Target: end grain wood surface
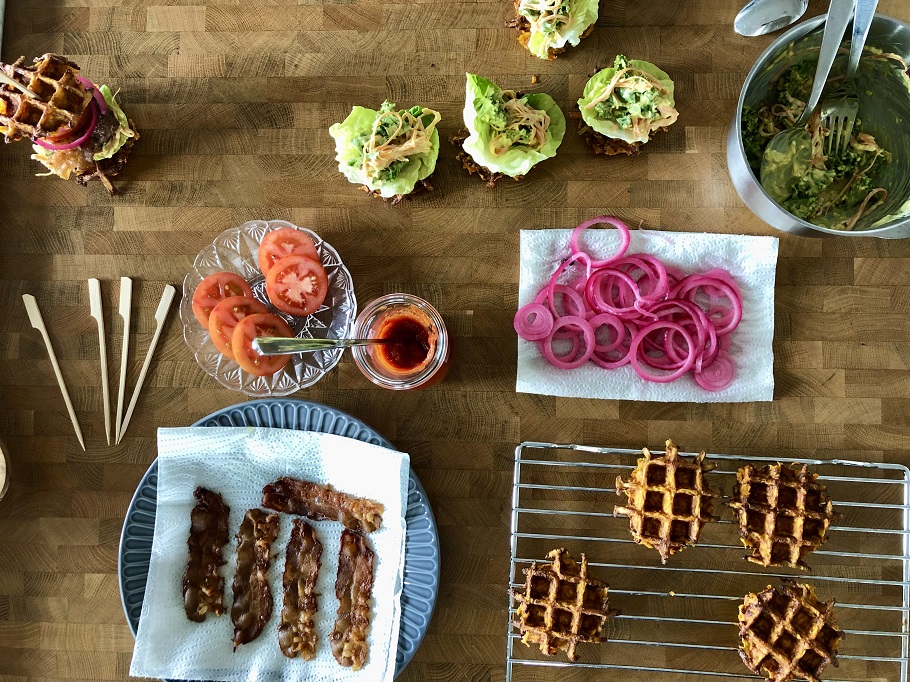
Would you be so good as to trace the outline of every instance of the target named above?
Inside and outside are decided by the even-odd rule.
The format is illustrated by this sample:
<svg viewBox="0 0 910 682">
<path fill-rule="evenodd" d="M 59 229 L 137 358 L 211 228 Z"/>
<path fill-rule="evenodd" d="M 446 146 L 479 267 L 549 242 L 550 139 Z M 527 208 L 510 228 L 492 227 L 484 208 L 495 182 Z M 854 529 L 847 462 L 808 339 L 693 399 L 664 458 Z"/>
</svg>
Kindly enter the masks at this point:
<svg viewBox="0 0 910 682">
<path fill-rule="evenodd" d="M 142 356 L 154 327 L 153 313 L 164 283 L 180 284 L 196 253 L 220 231 L 252 218 L 283 218 L 316 230 L 336 246 L 351 270 L 362 303 L 388 292 L 407 291 L 428 299 L 441 310 L 454 337 L 455 357 L 447 379 L 427 391 L 402 393 L 378 390 L 359 373 L 349 356 L 321 382 L 295 396 L 340 408 L 367 422 L 408 453 L 434 507 L 442 548 L 441 588 L 429 634 L 401 679 L 409 681 L 503 680 L 504 672 L 508 531 L 513 449 L 522 439 L 657 448 L 669 436 L 684 448 L 739 454 L 839 456 L 910 463 L 910 240 L 805 239 L 779 234 L 755 218 L 738 199 L 725 170 L 724 137 L 745 74 L 772 37 L 742 38 L 731 29 L 739 3 L 731 0 L 602 1 L 597 29 L 582 45 L 549 64 L 530 56 L 502 24 L 511 15 L 511 0 L 248 0 L 169 0 L 8 0 L 2 60 L 54 51 L 78 61 L 87 76 L 112 85 L 143 135 L 112 199 L 102 188 L 37 177 L 26 143 L 0 148 L 0 270 L 3 310 L 0 320 L 0 433 L 12 452 L 12 484 L 0 507 L 0 682 L 127 679 L 133 642 L 120 605 L 116 572 L 119 534 L 130 497 L 155 453 L 155 428 L 185 425 L 244 396 L 221 388 L 197 367 L 183 342 L 176 314 L 168 322 L 128 434 L 119 447 L 105 445 L 95 322 L 88 315 L 87 277 L 103 279 L 110 359 L 120 357 L 115 281 L 123 275 L 135 278 L 132 359 Z M 515 393 L 516 343 L 511 323 L 517 300 L 518 229 L 570 226 L 602 212 L 654 229 L 776 235 L 782 238 L 776 301 L 775 402 L 737 405 L 662 404 L 554 398 Z M 557 158 L 541 164 L 525 182 L 502 181 L 493 191 L 463 173 L 444 141 L 434 181 L 437 190 L 396 207 L 369 198 L 339 175 L 327 129 L 355 104 L 425 104 L 441 110 L 443 138 L 461 128 L 465 70 L 484 74 L 506 87 L 550 92 L 568 112 L 590 74 L 619 52 L 656 62 L 676 81 L 680 120 L 637 158 L 594 158 L 571 129 Z M 84 453 L 75 439 L 40 338 L 27 324 L 21 294 L 34 293 L 41 304 L 88 443 Z M 882 0 L 879 11 L 910 21 L 906 0 Z M 808 17 L 823 12 L 823 3 L 813 0 Z M 541 679 L 561 679 L 556 671 L 539 673 Z"/>
</svg>

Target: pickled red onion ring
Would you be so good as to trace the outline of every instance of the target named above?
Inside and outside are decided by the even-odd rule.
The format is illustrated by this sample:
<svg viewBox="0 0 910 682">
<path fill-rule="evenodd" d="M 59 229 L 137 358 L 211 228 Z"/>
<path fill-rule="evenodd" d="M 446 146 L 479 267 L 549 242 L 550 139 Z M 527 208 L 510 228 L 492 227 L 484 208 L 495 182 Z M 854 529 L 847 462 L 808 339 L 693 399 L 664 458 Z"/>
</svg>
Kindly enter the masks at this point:
<svg viewBox="0 0 910 682">
<path fill-rule="evenodd" d="M 613 226 L 619 231 L 621 240 L 620 246 L 616 253 L 612 257 L 597 261 L 590 260 L 590 266 L 593 268 L 599 268 L 604 267 L 612 263 L 616 260 L 624 256 L 629 247 L 631 240 L 631 235 L 628 226 L 620 220 L 612 216 L 599 216 L 583 222 L 574 229 L 570 237 L 570 249 L 573 254 L 582 253 L 586 253 L 579 245 L 579 239 L 581 232 L 595 225 L 606 223 Z"/>
<path fill-rule="evenodd" d="M 99 107 L 101 115 L 107 114 L 108 110 L 107 103 L 97 87 L 87 78 L 80 76 L 76 76 L 77 81 L 86 89 L 91 91 L 92 94 Z"/>
<path fill-rule="evenodd" d="M 34 143 L 43 148 L 53 151 L 65 151 L 82 145 L 88 140 L 95 128 L 99 120 L 98 105 L 92 100 L 88 106 L 91 107 L 91 117 L 90 122 L 83 133 L 74 141 L 63 144 L 49 142 L 40 138 L 34 139 Z"/>
<path fill-rule="evenodd" d="M 642 287 L 641 280 L 637 280 L 641 300 L 657 301 L 665 297 L 669 290 L 669 279 L 666 267 L 656 258 L 648 254 L 636 254 L 632 256 L 626 256 L 614 262 L 611 266 L 618 269 L 625 265 L 631 265 L 640 269 L 646 276 L 648 287 Z"/>
<path fill-rule="evenodd" d="M 571 344 L 571 348 L 567 353 L 560 355 L 556 355 L 555 348 L 550 347 L 554 355 L 561 361 L 570 361 L 576 358 L 581 347 L 581 342 L 578 334 L 573 334 L 560 339 L 555 335 L 552 340 L 569 341 Z M 544 347 L 553 342 L 547 338 L 545 338 L 537 342 L 542 355 L 544 355 Z"/>
<path fill-rule="evenodd" d="M 653 255 L 645 253 L 627 254 L 631 237 L 627 226 L 616 218 L 600 216 L 576 226 L 570 237 L 570 254 L 557 268 L 532 302 L 520 309 L 513 322 L 520 337 L 537 342 L 541 353 L 554 366 L 564 369 L 580 367 L 589 360 L 600 367 L 613 370 L 628 363 L 643 380 L 660 383 L 671 382 L 690 372 L 704 390 L 721 390 L 734 380 L 734 362 L 729 353 L 730 335 L 742 320 L 742 294 L 734 278 L 725 270 L 714 268 L 704 273 L 688 275 L 677 267 L 666 265 Z M 602 223 L 613 225 L 620 233 L 621 244 L 615 254 L 603 260 L 594 260 L 579 244 L 582 230 Z M 569 352 L 557 356 L 554 341 L 557 349 L 570 348 Z M 584 270 L 568 271 L 572 265 L 584 265 Z M 603 326 L 608 328 L 606 337 L 597 336 Z"/>
<path fill-rule="evenodd" d="M 693 373 L 694 379 L 699 386 L 710 391 L 720 391 L 732 384 L 735 376 L 735 370 L 733 362 L 729 355 L 725 352 L 720 352 L 713 362 L 703 367 L 701 371 L 697 371 Z"/>
<path fill-rule="evenodd" d="M 577 260 L 580 260 L 586 264 L 586 273 L 589 277 L 591 264 L 590 257 L 584 253 L 577 254 L 573 253 L 558 267 L 551 277 L 546 288 L 550 307 L 554 315 L 560 315 L 555 309 L 555 289 L 559 278 L 566 269 Z M 584 309 L 584 305 L 580 302 L 578 306 L 579 313 Z"/>
<path fill-rule="evenodd" d="M 672 288 L 680 281 L 686 277 L 685 273 L 680 268 L 673 266 L 665 266 L 667 271 L 669 286 Z"/>
<path fill-rule="evenodd" d="M 712 287 L 721 291 L 731 304 L 732 313 L 727 323 L 714 324 L 719 337 L 730 333 L 739 325 L 743 314 L 741 297 L 737 291 L 738 287 L 731 286 L 728 282 L 715 277 L 711 277 L 704 275 L 690 275 L 676 285 L 670 292 L 670 296 L 674 298 L 685 298 L 694 302 L 698 289 L 704 287 Z"/>
<path fill-rule="evenodd" d="M 556 320 L 550 334 L 538 343 L 544 357 L 555 366 L 562 369 L 573 369 L 581 366 L 589 360 L 594 350 L 595 342 L 594 328 L 584 318 L 576 316 L 565 316 Z M 573 359 L 569 360 L 556 356 L 553 347 L 556 332 L 562 327 L 570 325 L 582 331 L 585 349 L 579 353 L 575 351 Z"/>
<path fill-rule="evenodd" d="M 657 320 L 640 329 L 632 341 L 629 356 L 630 362 L 637 375 L 645 380 L 657 383 L 669 383 L 682 376 L 690 370 L 694 364 L 697 352 L 693 339 L 682 326 L 674 322 L 666 320 Z M 687 356 L 681 365 L 669 374 L 657 375 L 646 371 L 639 357 L 639 350 L 643 339 L 650 333 L 658 328 L 664 328 L 673 330 L 682 335 L 687 344 L 689 351 Z"/>
<path fill-rule="evenodd" d="M 544 338 L 550 334 L 554 324 L 554 318 L 552 312 L 545 306 L 535 303 L 531 303 L 519 309 L 515 316 L 513 323 L 515 330 L 521 338 L 530 341 L 536 341 Z"/>
<path fill-rule="evenodd" d="M 591 308 L 600 313 L 609 313 L 621 317 L 635 316 L 637 312 L 633 305 L 625 305 L 626 301 L 617 301 L 605 298 L 603 287 L 603 280 L 610 278 L 623 282 L 627 287 L 626 292 L 631 292 L 636 298 L 640 298 L 638 286 L 633 278 L 622 271 L 606 268 L 595 271 L 588 280 L 585 290 L 585 298 Z M 612 291 L 614 283 L 610 280 L 607 291 Z M 623 290 L 619 288 L 620 297 Z"/>
<path fill-rule="evenodd" d="M 630 354 L 628 349 L 620 350 L 621 354 L 617 359 L 612 360 L 607 357 L 608 353 L 602 353 L 595 350 L 590 359 L 595 364 L 606 369 L 616 369 L 630 363 Z"/>
<path fill-rule="evenodd" d="M 614 315 L 607 313 L 602 313 L 591 317 L 588 321 L 595 333 L 595 338 L 594 351 L 601 353 L 608 353 L 622 346 L 626 336 L 626 329 L 621 320 Z M 599 328 L 607 325 L 616 331 L 616 340 L 606 345 L 596 343 L 596 333 Z"/>
</svg>

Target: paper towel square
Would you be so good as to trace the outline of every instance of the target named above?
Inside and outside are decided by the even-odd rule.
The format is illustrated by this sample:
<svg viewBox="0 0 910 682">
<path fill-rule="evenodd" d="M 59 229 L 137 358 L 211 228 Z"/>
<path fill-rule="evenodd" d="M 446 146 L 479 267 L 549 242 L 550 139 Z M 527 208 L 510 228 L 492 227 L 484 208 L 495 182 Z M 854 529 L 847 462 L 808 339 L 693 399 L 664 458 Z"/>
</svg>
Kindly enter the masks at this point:
<svg viewBox="0 0 910 682">
<path fill-rule="evenodd" d="M 234 682 L 272 680 L 305 680 L 317 682 L 353 680 L 389 682 L 393 681 L 398 638 L 403 565 L 409 455 L 340 436 L 280 429 L 215 427 L 158 429 L 158 504 L 148 580 L 130 671 L 131 676 Z M 260 506 L 263 486 L 282 476 L 294 476 L 320 483 L 329 483 L 344 492 L 373 499 L 385 505 L 382 527 L 368 536 L 375 555 L 372 623 L 368 637 L 370 649 L 367 664 L 357 673 L 336 664 L 328 642 L 338 605 L 334 590 L 342 524 L 329 521 L 309 521 L 323 546 L 322 563 L 318 579 L 317 658 L 309 662 L 283 657 L 276 638 L 283 601 L 282 579 L 286 548 L 295 516 L 279 514 L 279 535 L 272 547 L 273 560 L 269 572 L 274 603 L 272 616 L 259 638 L 232 653 L 231 588 L 236 566 L 236 533 L 247 510 Z M 195 503 L 193 492 L 199 484 L 221 494 L 230 509 L 229 526 L 231 539 L 224 548 L 225 614 L 197 624 L 188 620 L 183 610 L 182 577 L 186 565 L 190 512 Z"/>
<path fill-rule="evenodd" d="M 536 343 L 518 339 L 518 363 L 516 391 L 557 396 L 671 402 L 740 402 L 773 400 L 773 348 L 775 273 L 779 240 L 773 237 L 632 230 L 629 255 L 646 252 L 690 274 L 706 271 L 715 266 L 730 272 L 740 286 L 743 297 L 743 319 L 731 336 L 730 355 L 736 370 L 735 381 L 724 390 L 713 392 L 698 387 L 690 373 L 671 383 L 662 384 L 642 380 L 629 365 L 609 371 L 589 362 L 573 370 L 560 370 L 549 364 L 540 353 Z M 569 252 L 570 230 L 521 230 L 519 307 L 531 302 Z M 618 248 L 620 241 L 617 230 L 597 229 L 586 231 L 582 238 L 586 249 L 593 254 L 611 254 Z"/>
</svg>

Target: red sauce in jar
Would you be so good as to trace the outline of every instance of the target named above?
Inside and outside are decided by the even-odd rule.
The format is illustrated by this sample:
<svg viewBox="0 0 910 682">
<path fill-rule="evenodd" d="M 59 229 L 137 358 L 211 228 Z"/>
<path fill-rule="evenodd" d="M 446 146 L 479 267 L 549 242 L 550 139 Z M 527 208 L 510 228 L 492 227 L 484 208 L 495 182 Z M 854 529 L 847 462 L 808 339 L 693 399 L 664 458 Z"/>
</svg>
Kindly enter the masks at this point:
<svg viewBox="0 0 910 682">
<path fill-rule="evenodd" d="M 431 333 L 424 322 L 406 314 L 400 314 L 388 318 L 384 320 L 375 337 L 393 342 L 377 346 L 376 351 L 385 365 L 400 372 L 408 372 L 426 363 L 435 345 L 435 334 L 431 339 Z"/>
</svg>

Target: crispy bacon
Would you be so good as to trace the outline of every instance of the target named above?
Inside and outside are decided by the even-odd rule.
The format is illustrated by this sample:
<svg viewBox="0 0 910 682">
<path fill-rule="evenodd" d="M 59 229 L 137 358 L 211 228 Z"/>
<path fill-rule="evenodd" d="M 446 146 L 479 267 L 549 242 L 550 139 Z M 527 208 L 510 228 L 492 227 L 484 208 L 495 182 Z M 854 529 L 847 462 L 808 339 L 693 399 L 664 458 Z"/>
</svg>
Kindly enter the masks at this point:
<svg viewBox="0 0 910 682">
<path fill-rule="evenodd" d="M 356 497 L 337 491 L 329 485 L 322 485 L 288 477 L 284 477 L 264 487 L 262 506 L 276 511 L 304 516 L 315 521 L 328 520 L 339 521 L 349 529 L 361 532 L 372 532 L 380 527 L 385 506 L 372 500 Z"/>
<path fill-rule="evenodd" d="M 350 667 L 355 671 L 361 669 L 367 660 L 368 653 L 367 634 L 370 626 L 373 579 L 374 552 L 369 548 L 367 539 L 361 534 L 346 529 L 342 532 L 335 592 L 339 605 L 333 631 L 330 638 L 332 652 L 337 662 L 344 667 Z"/>
<path fill-rule="evenodd" d="M 226 563 L 222 557 L 222 549 L 228 540 L 228 529 L 229 507 L 224 504 L 221 495 L 200 486 L 193 492 L 197 502 L 191 512 L 191 526 L 188 539 L 189 557 L 183 578 L 184 607 L 188 619 L 195 622 L 203 622 L 208 612 L 220 617 L 224 612 L 224 577 L 219 575 L 219 568 Z"/>
<path fill-rule="evenodd" d="M 305 660 L 312 660 L 316 654 L 317 634 L 315 630 L 314 618 L 317 611 L 316 584 L 321 563 L 322 545 L 316 537 L 314 529 L 304 520 L 296 518 L 287 548 L 285 568 L 283 577 L 284 603 L 281 615 L 281 623 L 278 630 L 279 644 L 283 654 L 289 658 L 301 657 Z"/>
<path fill-rule="evenodd" d="M 259 509 L 252 509 L 247 512 L 238 532 L 237 569 L 233 583 L 233 592 L 234 598 L 231 615 L 235 629 L 233 641 L 235 652 L 239 645 L 248 643 L 256 639 L 261 633 L 271 616 L 273 605 L 272 595 L 267 575 L 271 560 L 271 545 L 278 533 L 278 515 L 266 513 Z"/>
</svg>

